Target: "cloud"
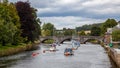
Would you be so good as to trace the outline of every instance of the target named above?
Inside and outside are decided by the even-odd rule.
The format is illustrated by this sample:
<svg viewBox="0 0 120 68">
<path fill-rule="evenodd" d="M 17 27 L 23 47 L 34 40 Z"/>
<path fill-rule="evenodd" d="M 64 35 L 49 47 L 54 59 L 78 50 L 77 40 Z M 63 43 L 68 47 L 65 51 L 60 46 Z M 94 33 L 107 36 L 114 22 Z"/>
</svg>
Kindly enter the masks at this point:
<svg viewBox="0 0 120 68">
<path fill-rule="evenodd" d="M 103 0 L 105 1 L 101 0 L 91 0 L 83 3 L 82 2 L 82 6 L 84 6 L 86 8 L 88 8 L 87 12 L 94 12 L 92 13 L 97 14 L 101 15 L 101 14 L 105 15 L 112 14 L 112 15 L 116 14 L 120 14 L 120 12 L 117 11 L 120 11 L 120 0 L 114 0 L 112 3 L 111 0 Z"/>
<path fill-rule="evenodd" d="M 103 19 L 110 18 L 115 18 L 119 19 L 120 9 L 120 0 L 114 0 L 112 3 L 111 0 L 50 0 L 52 1 L 45 0 L 46 4 L 44 4 L 44 7 L 38 8 L 38 16 L 43 17 L 47 17 L 62 16 L 79 16 L 83 17 L 92 18 L 99 19 L 97 18 L 102 19 L 105 18 Z M 49 2 L 46 2 L 47 1 Z"/>
<path fill-rule="evenodd" d="M 108 14 L 120 14 L 120 12 L 117 11 L 120 11 L 120 7 L 109 7 L 111 8 L 107 7 L 109 8 L 105 8 L 93 9 L 88 12 L 94 12 L 96 14 L 102 14 L 102 15 L 106 14 L 110 15 Z M 115 9 L 115 10 L 114 11 L 114 9 Z"/>
<path fill-rule="evenodd" d="M 60 16 L 62 17 L 40 17 L 40 18 L 42 22 L 42 25 L 44 23 L 48 23 L 49 22 L 53 24 L 54 24 L 57 29 L 68 28 L 73 28 L 84 25 L 85 24 L 90 24 L 97 23 L 101 23 L 105 21 L 101 19 L 84 18 L 82 17 L 68 16 L 64 17 Z"/>
<path fill-rule="evenodd" d="M 96 7 L 100 6 L 104 6 L 104 7 L 112 5 L 112 6 L 115 5 L 119 5 L 120 1 L 120 0 L 113 0 L 115 1 L 107 0 L 87 0 L 87 1 L 82 3 L 83 6 L 86 7 L 94 7 L 98 6 Z"/>
<path fill-rule="evenodd" d="M 75 28 L 76 26 L 80 26 L 84 24 L 98 23 L 104 20 L 104 21 L 108 18 L 113 18 L 117 20 L 119 20 L 120 18 L 120 0 L 113 0 L 115 1 L 109 0 L 29 0 L 32 7 L 37 8 L 38 12 L 37 13 L 38 17 L 40 17 L 41 21 L 44 22 L 50 22 L 55 24 L 56 28 L 60 28 L 64 27 L 69 28 Z M 15 2 L 20 1 L 18 0 L 10 0 L 11 2 Z M 27 1 L 25 0 L 20 0 L 22 1 Z"/>
<path fill-rule="evenodd" d="M 92 15 L 96 15 L 96 17 L 102 14 L 105 15 L 111 14 L 115 15 L 113 14 L 117 14 L 119 13 L 120 15 L 120 9 L 119 11 L 120 7 L 120 0 L 113 0 L 115 1 L 107 0 L 34 0 L 36 1 L 32 0 L 29 0 L 32 6 L 38 9 L 38 15 L 45 16 L 43 15 L 47 16 L 48 13 L 48 15 L 52 14 L 51 15 L 53 14 L 53 16 L 57 15 L 62 16 L 63 14 L 63 16 L 67 13 L 74 14 L 76 14 L 76 11 L 78 15 L 81 16 L 81 13 L 82 15 L 83 13 L 86 17 L 92 14 Z M 20 0 L 18 0 L 9 0 L 14 2 L 18 1 Z M 25 0 L 21 0 L 22 1 L 27 1 Z M 85 14 L 87 14 L 86 16 Z M 70 14 L 69 16 L 71 16 Z M 75 16 L 77 15 L 73 15 Z"/>
</svg>

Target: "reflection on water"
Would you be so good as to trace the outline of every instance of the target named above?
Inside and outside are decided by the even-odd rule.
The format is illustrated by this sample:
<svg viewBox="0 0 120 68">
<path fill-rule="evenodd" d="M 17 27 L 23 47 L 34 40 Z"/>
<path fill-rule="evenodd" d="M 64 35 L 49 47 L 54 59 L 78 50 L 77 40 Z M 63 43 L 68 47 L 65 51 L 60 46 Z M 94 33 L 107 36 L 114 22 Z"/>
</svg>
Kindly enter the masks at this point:
<svg viewBox="0 0 120 68">
<path fill-rule="evenodd" d="M 54 52 L 50 52 L 48 51 L 44 53 L 43 54 L 43 50 L 49 49 L 50 47 L 49 45 L 45 45 L 41 44 L 39 50 L 32 51 L 28 51 L 23 53 L 14 55 L 12 56 L 4 57 L 0 58 L 0 68 L 110 68 L 111 66 L 109 59 L 103 48 L 99 45 L 91 44 L 80 44 L 82 45 L 78 48 L 79 49 L 74 51 L 74 55 L 72 56 L 64 56 L 64 49 L 67 47 L 71 47 L 71 43 L 70 42 L 66 42 L 66 43 L 60 45 L 62 46 L 57 46 L 58 51 Z M 39 53 L 38 55 L 34 56 L 32 56 L 32 52 L 33 54 L 34 52 Z"/>
</svg>

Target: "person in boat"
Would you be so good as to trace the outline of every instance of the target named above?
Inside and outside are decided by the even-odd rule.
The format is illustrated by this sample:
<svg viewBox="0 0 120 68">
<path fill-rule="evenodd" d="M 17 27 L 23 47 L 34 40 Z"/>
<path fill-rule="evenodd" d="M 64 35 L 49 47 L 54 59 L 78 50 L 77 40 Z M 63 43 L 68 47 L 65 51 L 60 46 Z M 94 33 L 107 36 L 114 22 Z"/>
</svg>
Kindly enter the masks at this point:
<svg viewBox="0 0 120 68">
<path fill-rule="evenodd" d="M 56 51 L 56 45 L 57 44 L 53 43 L 50 48 L 50 51 Z"/>
<path fill-rule="evenodd" d="M 54 43 L 53 42 L 52 47 L 55 47 L 55 49 L 57 45 Z"/>
<path fill-rule="evenodd" d="M 73 51 L 72 48 L 66 48 L 64 52 L 64 55 L 68 56 L 69 55 L 73 55 Z"/>
</svg>

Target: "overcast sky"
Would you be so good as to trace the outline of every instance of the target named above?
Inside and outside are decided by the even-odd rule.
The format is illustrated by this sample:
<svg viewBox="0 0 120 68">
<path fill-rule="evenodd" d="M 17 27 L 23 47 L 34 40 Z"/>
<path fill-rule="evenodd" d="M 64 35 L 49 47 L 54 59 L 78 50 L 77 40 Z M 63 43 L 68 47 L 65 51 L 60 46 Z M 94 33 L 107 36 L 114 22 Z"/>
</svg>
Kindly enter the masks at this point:
<svg viewBox="0 0 120 68">
<path fill-rule="evenodd" d="M 45 23 L 49 22 L 53 24 L 54 24 L 57 29 L 61 29 L 65 27 L 66 28 L 73 28 L 84 25 L 84 24 L 88 24 L 99 23 L 103 22 L 107 19 L 109 18 L 113 18 L 117 21 L 119 21 L 120 19 L 120 0 L 29 0 L 31 4 L 31 6 L 38 9 L 38 10 L 37 14 L 40 18 L 43 24 L 45 21 Z M 9 0 L 10 2 L 25 1 L 27 0 Z"/>
</svg>

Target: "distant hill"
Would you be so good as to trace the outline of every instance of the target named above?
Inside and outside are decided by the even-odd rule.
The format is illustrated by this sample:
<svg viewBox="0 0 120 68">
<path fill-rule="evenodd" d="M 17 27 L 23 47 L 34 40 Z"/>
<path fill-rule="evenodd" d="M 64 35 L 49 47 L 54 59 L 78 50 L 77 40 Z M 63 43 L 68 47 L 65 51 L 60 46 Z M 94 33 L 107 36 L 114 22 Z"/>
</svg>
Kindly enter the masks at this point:
<svg viewBox="0 0 120 68">
<path fill-rule="evenodd" d="M 78 31 L 85 30 L 92 30 L 90 29 L 94 26 L 100 27 L 101 25 L 102 24 L 104 23 L 96 23 L 98 24 L 91 24 L 87 25 L 87 24 L 80 27 L 76 27 L 77 32 Z"/>
</svg>

